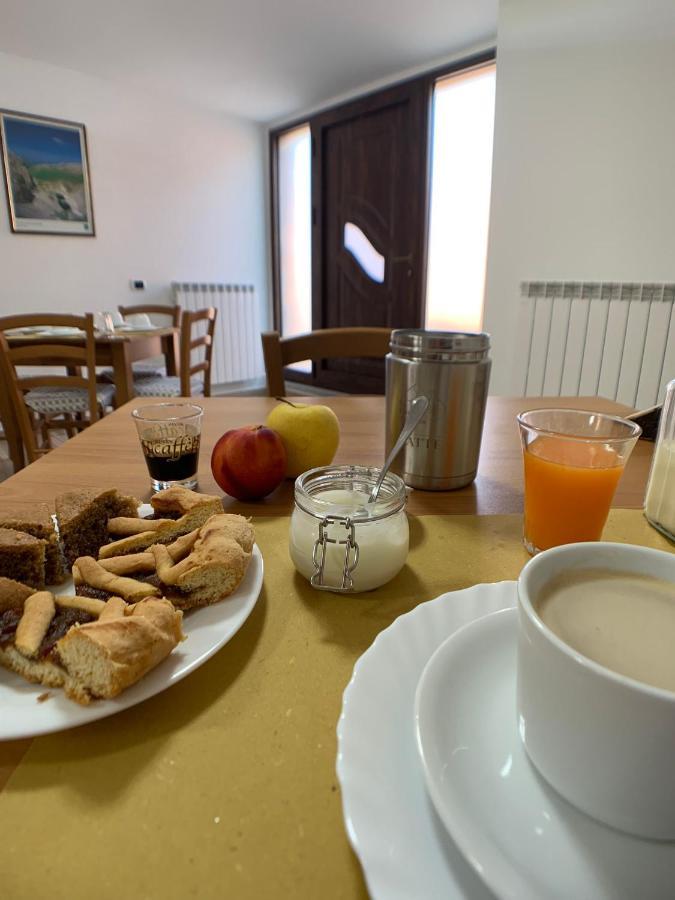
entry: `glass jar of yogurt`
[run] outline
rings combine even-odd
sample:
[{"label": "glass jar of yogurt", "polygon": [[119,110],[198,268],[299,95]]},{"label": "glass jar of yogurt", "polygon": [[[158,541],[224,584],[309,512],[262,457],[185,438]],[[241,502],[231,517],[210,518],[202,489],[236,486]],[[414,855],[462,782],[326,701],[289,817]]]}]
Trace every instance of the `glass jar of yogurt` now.
[{"label": "glass jar of yogurt", "polygon": [[406,489],[402,479],[390,472],[385,477],[375,503],[368,503],[368,496],[380,473],[380,469],[361,466],[327,466],[310,470],[297,477],[295,484],[295,502],[290,531],[290,556],[297,570],[317,589],[348,593],[373,590],[391,580],[405,564],[409,545],[409,527],[405,511]]}]

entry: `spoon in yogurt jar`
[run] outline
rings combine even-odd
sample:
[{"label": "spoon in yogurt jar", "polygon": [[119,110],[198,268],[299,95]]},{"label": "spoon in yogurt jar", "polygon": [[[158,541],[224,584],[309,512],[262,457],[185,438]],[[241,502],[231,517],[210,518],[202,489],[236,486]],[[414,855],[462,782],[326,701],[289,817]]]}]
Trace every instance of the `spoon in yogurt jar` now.
[{"label": "spoon in yogurt jar", "polygon": [[372,489],[368,498],[368,503],[375,503],[384,479],[391,466],[408,439],[427,411],[429,406],[429,402],[426,396],[418,396],[411,403],[401,432],[396,442],[387,456],[377,481]]}]

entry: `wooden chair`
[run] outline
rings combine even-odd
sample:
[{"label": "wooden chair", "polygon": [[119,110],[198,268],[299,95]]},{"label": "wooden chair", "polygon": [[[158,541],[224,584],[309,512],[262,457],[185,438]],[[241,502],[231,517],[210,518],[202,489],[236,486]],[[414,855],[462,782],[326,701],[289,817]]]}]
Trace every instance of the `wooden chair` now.
[{"label": "wooden chair", "polygon": [[[147,304],[143,305],[118,306],[118,312],[124,317],[130,315],[145,314],[149,316],[158,316],[170,320],[170,324],[176,328],[180,328],[182,309],[177,305],[170,306],[161,304]],[[134,377],[166,377],[166,365],[156,362],[135,362],[132,366]],[[112,380],[110,371],[106,376]]]},{"label": "wooden chair", "polygon": [[[27,314],[0,318],[0,373],[19,428],[21,438],[30,463],[50,450],[50,431],[62,428],[70,436],[97,420],[113,402],[115,390],[113,385],[96,383],[95,340],[93,315]],[[37,335],[24,345],[17,343],[10,347],[5,332],[10,329],[41,326],[79,328],[85,333],[85,344],[70,342],[65,338],[61,344],[53,338],[40,343]],[[22,374],[17,370],[24,367],[37,368],[63,368],[64,374],[43,373]],[[36,426],[42,438],[42,446],[37,443]]]},{"label": "wooden chair", "polygon": [[[190,397],[200,394],[206,397],[211,396],[211,367],[214,335],[217,313],[217,309],[212,306],[199,311],[182,311],[180,346],[180,376],[147,377],[135,378],[134,387],[137,395],[148,397],[152,396],[169,397],[185,396]],[[193,363],[192,358],[193,352],[204,346],[204,358]],[[206,321],[206,332],[198,335],[196,325]]]},{"label": "wooden chair", "polygon": [[313,360],[332,358],[350,358],[361,357],[382,358],[388,353],[391,334],[391,329],[368,327],[350,327],[319,330],[291,337],[281,338],[278,332],[268,332],[261,335],[267,382],[268,396],[284,396],[285,389],[283,368],[291,364],[308,359]]}]

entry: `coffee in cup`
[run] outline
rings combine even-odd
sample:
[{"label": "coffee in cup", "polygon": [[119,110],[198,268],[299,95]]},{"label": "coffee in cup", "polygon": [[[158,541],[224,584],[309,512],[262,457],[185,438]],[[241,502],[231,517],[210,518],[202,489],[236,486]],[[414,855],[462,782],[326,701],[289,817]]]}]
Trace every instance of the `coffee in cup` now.
[{"label": "coffee in cup", "polygon": [[544,624],[565,643],[584,656],[622,675],[650,685],[675,692],[675,584],[663,579],[640,573],[599,568],[595,569],[573,569],[559,573],[544,585],[535,599],[534,608]]}]

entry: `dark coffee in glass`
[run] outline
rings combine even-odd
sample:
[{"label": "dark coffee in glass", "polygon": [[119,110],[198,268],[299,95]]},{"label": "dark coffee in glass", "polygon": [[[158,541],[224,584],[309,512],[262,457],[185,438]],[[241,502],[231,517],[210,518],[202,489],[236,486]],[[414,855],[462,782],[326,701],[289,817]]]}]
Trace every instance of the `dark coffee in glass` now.
[{"label": "dark coffee in glass", "polygon": [[194,404],[161,403],[135,409],[132,414],[136,424],[142,448],[154,490],[158,491],[178,484],[192,489],[197,486],[197,477],[201,430],[202,408]]}]

